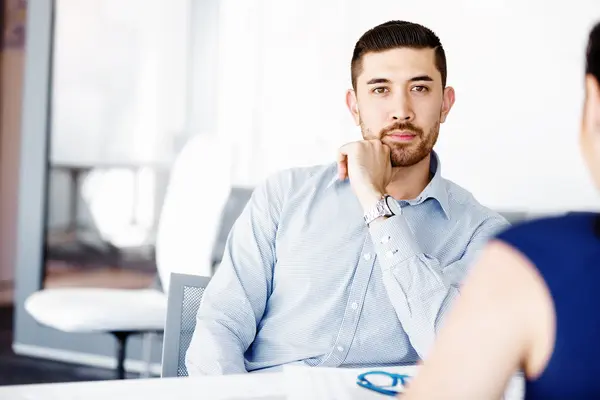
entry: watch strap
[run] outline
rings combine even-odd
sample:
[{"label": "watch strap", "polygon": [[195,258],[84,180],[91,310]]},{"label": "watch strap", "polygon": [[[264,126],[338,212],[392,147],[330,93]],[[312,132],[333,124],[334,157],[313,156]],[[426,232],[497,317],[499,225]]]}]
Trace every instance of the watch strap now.
[{"label": "watch strap", "polygon": [[372,208],[365,213],[363,217],[366,224],[368,225],[375,220],[380,217],[389,217],[395,215],[388,205],[387,201],[387,197],[391,197],[389,195],[385,195],[380,199],[378,200]]}]

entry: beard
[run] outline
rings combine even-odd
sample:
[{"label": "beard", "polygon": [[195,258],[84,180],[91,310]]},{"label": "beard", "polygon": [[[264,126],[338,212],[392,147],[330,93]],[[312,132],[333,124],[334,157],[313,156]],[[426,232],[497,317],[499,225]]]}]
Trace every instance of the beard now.
[{"label": "beard", "polygon": [[[387,145],[390,149],[390,159],[392,167],[408,167],[417,164],[428,156],[431,152],[438,138],[440,125],[439,119],[426,134],[421,128],[409,122],[397,122],[392,125],[381,130],[378,135],[373,135],[370,129],[366,128],[361,120],[360,125],[364,140],[379,138],[383,144]],[[396,130],[407,131],[415,135],[412,141],[405,143],[400,143],[389,138],[389,134]]]}]

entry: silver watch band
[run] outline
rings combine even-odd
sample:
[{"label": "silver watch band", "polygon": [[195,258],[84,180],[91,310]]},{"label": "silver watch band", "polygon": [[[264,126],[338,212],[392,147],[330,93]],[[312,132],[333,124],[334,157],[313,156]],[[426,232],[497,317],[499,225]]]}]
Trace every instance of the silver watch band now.
[{"label": "silver watch band", "polygon": [[384,195],[371,209],[366,212],[363,218],[366,224],[368,225],[375,220],[380,217],[389,217],[395,215],[393,211],[390,209],[387,200],[392,197],[388,195]]}]

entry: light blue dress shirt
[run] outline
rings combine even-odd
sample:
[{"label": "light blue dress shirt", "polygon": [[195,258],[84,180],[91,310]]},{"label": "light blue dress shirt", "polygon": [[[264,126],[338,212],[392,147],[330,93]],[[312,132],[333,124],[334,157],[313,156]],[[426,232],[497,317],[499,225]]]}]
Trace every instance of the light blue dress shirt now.
[{"label": "light blue dress shirt", "polygon": [[272,176],[255,190],[249,202],[230,232],[221,264],[207,288],[197,315],[197,325],[185,359],[189,375],[222,374],[276,369],[285,364],[300,363],[311,366],[344,367],[366,367],[411,364],[422,358],[432,344],[443,315],[459,292],[459,286],[477,253],[490,238],[509,225],[503,217],[478,203],[468,191],[442,177],[438,155],[432,153],[431,170],[434,176],[418,198],[399,202],[403,212],[367,228],[363,219],[364,212],[348,181],[338,181],[336,164],[285,170]]}]

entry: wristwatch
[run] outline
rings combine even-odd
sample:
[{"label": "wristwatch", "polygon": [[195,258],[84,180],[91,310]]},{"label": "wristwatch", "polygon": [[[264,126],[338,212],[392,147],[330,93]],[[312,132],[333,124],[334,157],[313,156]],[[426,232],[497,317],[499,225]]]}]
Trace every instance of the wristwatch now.
[{"label": "wristwatch", "polygon": [[393,197],[386,194],[382,196],[382,197],[370,210],[366,212],[363,218],[366,224],[368,225],[375,220],[380,217],[389,217],[401,214],[401,208]]}]

